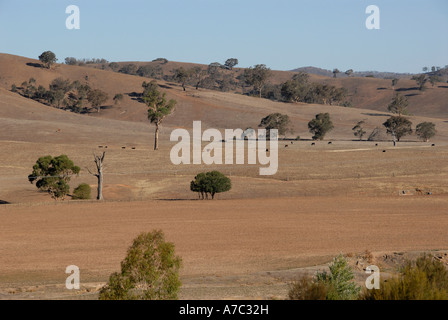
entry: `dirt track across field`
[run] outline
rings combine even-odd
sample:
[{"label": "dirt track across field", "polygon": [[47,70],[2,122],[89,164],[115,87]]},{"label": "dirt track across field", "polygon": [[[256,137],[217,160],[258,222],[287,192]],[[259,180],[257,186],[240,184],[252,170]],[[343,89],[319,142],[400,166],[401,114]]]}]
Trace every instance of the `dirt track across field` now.
[{"label": "dirt track across field", "polygon": [[1,223],[0,227],[1,241],[0,282],[3,288],[45,284],[65,284],[65,267],[74,264],[80,268],[83,282],[105,282],[111,273],[118,270],[129,246],[138,233],[159,228],[165,232],[167,240],[175,243],[177,254],[183,258],[182,278],[191,285],[196,285],[208,277],[228,277],[254,274],[260,272],[292,269],[326,262],[339,253],[353,253],[369,250],[373,252],[442,250],[448,248],[446,233],[448,226],[448,196],[438,196],[345,198],[341,197],[305,197],[274,199],[217,200],[213,201],[166,201],[83,203],[69,203],[30,205],[1,205],[0,210]]}]

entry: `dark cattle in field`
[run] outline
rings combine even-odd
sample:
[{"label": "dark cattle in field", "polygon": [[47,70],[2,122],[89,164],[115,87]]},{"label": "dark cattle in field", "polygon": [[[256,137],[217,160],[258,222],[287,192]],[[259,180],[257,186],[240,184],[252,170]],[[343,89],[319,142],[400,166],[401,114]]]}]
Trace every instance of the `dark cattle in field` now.
[{"label": "dark cattle in field", "polygon": [[316,144],[314,142],[310,144],[313,146]]}]

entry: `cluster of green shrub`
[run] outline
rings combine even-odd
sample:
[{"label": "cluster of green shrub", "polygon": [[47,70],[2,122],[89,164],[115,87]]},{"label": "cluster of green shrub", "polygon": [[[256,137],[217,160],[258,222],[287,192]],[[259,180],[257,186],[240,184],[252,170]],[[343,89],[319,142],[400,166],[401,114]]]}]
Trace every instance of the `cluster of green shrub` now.
[{"label": "cluster of green shrub", "polygon": [[298,102],[322,104],[334,105],[333,104],[339,105],[344,103],[347,107],[347,103],[345,100],[347,96],[348,92],[346,88],[337,88],[331,85],[312,82],[309,81],[309,74],[301,72],[291,77],[293,78],[279,85],[282,100],[288,102]]},{"label": "cluster of green shrub", "polygon": [[85,59],[87,58],[79,59],[77,59],[73,57],[66,57],[65,60],[65,64],[70,65],[83,66],[87,64],[107,64],[108,62],[106,59],[100,58]]},{"label": "cluster of green shrub", "polygon": [[109,68],[114,71],[126,74],[133,75],[137,75],[143,77],[151,78],[161,80],[159,79],[164,79],[164,73],[162,68],[160,64],[155,65],[153,64],[149,64],[142,66],[138,67],[137,65],[133,64],[126,64],[121,66],[117,63],[109,63]]},{"label": "cluster of green shrub", "polygon": [[78,80],[71,82],[67,79],[63,79],[62,77],[58,77],[51,82],[48,89],[41,85],[37,85],[36,80],[33,78],[23,82],[20,87],[13,84],[11,88],[11,92],[16,92],[27,98],[29,98],[44,104],[78,113],[84,113],[88,111],[87,101],[92,107],[99,108],[99,106],[107,101],[108,97],[106,93],[98,89],[91,88],[88,83],[82,83]]}]

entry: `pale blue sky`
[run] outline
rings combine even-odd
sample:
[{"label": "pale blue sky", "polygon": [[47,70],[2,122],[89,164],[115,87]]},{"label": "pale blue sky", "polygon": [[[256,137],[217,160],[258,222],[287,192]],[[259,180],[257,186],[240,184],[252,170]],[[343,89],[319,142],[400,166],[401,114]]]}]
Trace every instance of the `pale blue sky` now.
[{"label": "pale blue sky", "polygon": [[[448,0],[442,0],[256,0],[131,0],[127,1],[101,0],[80,1],[72,0],[34,0],[24,1],[0,0],[0,52],[36,58],[44,51],[53,50],[61,63],[68,56],[79,58],[104,58],[110,61],[149,61],[160,56],[170,60],[208,64],[215,61],[223,63],[227,58],[234,57],[239,59],[239,67],[247,67],[262,63],[275,70],[289,70],[303,66],[313,66],[330,69],[365,71],[369,70],[420,73],[423,66],[444,66],[448,64]],[[381,30],[369,30],[365,27],[366,7],[372,4],[380,8]],[[73,4],[80,8],[80,30],[69,30],[65,28],[66,7]]]}]

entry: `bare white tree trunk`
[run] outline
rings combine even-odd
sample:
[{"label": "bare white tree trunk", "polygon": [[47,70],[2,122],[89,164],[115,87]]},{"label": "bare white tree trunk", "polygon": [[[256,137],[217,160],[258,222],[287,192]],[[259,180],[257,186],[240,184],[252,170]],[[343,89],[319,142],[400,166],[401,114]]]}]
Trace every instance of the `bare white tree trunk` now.
[{"label": "bare white tree trunk", "polygon": [[92,173],[88,168],[89,173],[97,177],[98,182],[97,193],[97,200],[104,200],[103,197],[102,193],[103,187],[103,163],[105,155],[105,151],[101,156],[94,155],[94,161],[97,169],[97,173]]},{"label": "bare white tree trunk", "polygon": [[156,124],[155,137],[154,150],[158,150],[158,141],[159,129],[159,125],[157,122]]}]

